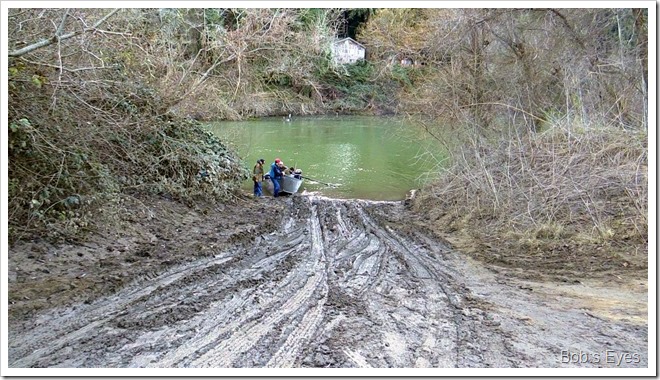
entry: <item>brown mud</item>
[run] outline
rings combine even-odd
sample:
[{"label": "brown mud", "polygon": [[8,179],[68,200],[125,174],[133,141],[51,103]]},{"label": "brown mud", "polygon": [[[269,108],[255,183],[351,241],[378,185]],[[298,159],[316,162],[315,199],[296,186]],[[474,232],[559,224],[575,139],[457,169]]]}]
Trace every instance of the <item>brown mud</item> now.
[{"label": "brown mud", "polygon": [[[609,278],[572,277],[560,282],[518,273],[521,269],[482,263],[454,249],[402,203],[328,199],[307,194],[283,198],[245,199],[232,206],[222,205],[193,209],[165,200],[142,200],[126,213],[124,227],[90,236],[85,242],[55,246],[41,241],[22,242],[11,248],[9,259],[9,367],[380,367],[508,367],[648,367],[647,280],[641,270],[612,282]],[[530,262],[529,269],[542,270]]]}]

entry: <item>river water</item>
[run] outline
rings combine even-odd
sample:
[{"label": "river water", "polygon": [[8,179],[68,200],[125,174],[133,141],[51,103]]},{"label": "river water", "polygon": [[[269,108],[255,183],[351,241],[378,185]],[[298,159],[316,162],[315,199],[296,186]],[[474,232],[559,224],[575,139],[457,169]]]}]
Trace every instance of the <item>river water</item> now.
[{"label": "river water", "polygon": [[[247,164],[250,170],[259,158],[265,158],[267,170],[276,157],[282,159],[286,166],[294,166],[303,170],[303,176],[307,178],[300,191],[314,192],[334,198],[351,198],[377,200],[402,200],[409,190],[420,187],[438,171],[438,164],[446,157],[440,145],[416,126],[403,119],[365,116],[340,116],[336,117],[294,117],[289,122],[280,117],[238,122],[222,121],[209,124],[209,129],[234,149]],[[245,184],[246,189],[251,189],[251,180]]]}]

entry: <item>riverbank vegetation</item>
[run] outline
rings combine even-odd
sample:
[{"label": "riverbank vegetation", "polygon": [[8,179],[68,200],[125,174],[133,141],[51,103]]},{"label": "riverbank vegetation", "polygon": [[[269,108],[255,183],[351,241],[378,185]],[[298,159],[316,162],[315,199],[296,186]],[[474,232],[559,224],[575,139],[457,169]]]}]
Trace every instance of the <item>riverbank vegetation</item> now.
[{"label": "riverbank vegetation", "polygon": [[[592,265],[591,251],[607,251],[613,265],[645,267],[648,214],[647,10],[621,9],[270,9],[10,9],[8,21],[9,74],[9,230],[11,240],[33,236],[76,236],[108,221],[102,217],[125,197],[144,192],[191,202],[200,198],[223,202],[235,197],[246,174],[243,165],[221,140],[207,134],[196,121],[225,119],[236,120],[265,116],[351,113],[408,115],[449,148],[451,160],[442,163],[438,180],[420,192],[412,208],[430,219],[438,231],[464,237],[483,258],[503,262],[499,253],[506,250],[552,262]],[[353,37],[367,48],[367,61],[339,66],[332,61],[331,44],[337,37]]]},{"label": "riverbank vegetation", "polygon": [[[406,109],[431,119],[424,123],[432,135],[452,146],[452,163],[443,170],[438,181],[420,193],[415,208],[430,217],[437,229],[453,235],[457,245],[483,259],[520,268],[549,268],[607,270],[617,266],[645,268],[647,264],[648,214],[647,54],[645,14],[639,10],[542,10],[438,10],[445,23],[433,23],[437,18],[410,17],[410,27],[400,38],[416,40],[414,33],[430,33],[439,42],[418,48],[424,54],[415,59],[447,62],[428,75],[420,76],[413,93],[402,99]],[[370,32],[385,57],[392,48],[379,25]]]}]

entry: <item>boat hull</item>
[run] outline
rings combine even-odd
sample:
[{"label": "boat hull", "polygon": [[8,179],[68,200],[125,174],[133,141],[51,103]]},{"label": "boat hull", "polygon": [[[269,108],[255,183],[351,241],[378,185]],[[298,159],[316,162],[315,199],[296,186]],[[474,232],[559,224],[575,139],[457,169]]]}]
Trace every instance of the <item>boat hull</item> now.
[{"label": "boat hull", "polygon": [[[293,176],[285,175],[279,180],[280,186],[280,193],[294,194],[298,191],[303,182],[303,179],[298,179]],[[265,189],[271,194],[273,194],[273,186],[272,179],[268,178],[263,182],[266,184]]]}]

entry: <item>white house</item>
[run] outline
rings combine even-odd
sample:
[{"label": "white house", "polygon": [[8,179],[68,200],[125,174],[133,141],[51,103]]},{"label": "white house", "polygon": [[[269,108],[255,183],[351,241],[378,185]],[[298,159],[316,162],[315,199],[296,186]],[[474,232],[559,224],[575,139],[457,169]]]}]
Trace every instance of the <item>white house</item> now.
[{"label": "white house", "polygon": [[335,63],[340,64],[353,63],[365,58],[366,47],[349,37],[334,41],[332,48],[332,56]]}]

